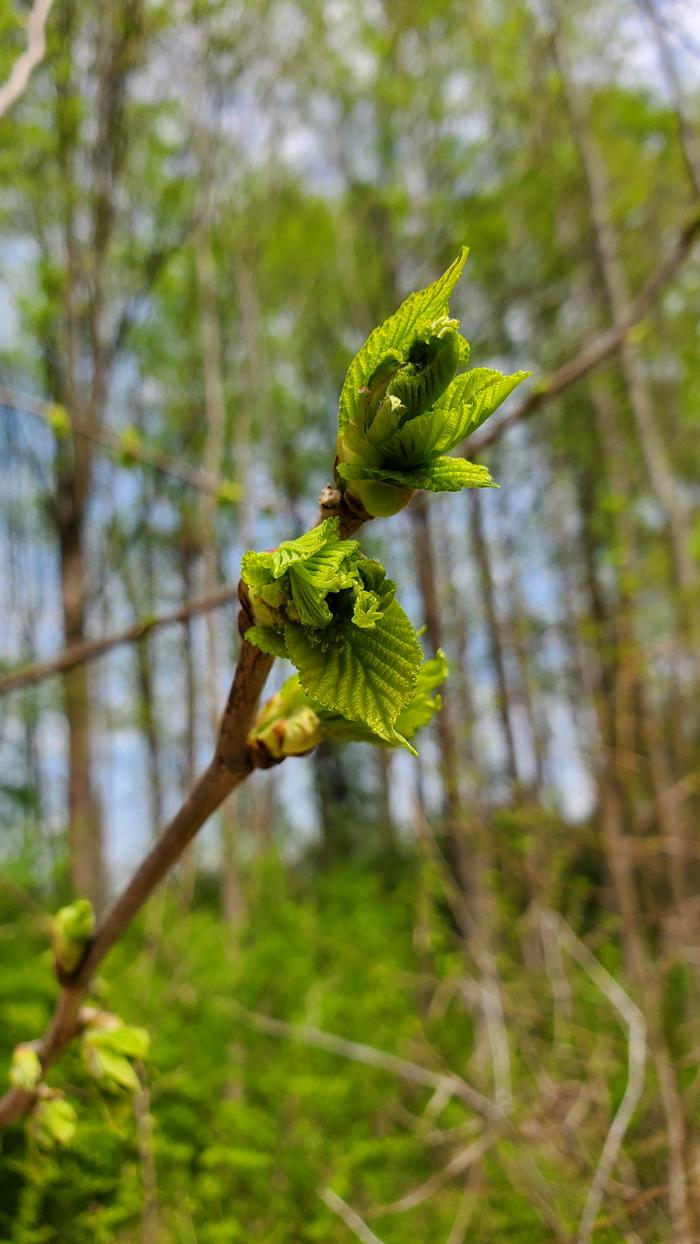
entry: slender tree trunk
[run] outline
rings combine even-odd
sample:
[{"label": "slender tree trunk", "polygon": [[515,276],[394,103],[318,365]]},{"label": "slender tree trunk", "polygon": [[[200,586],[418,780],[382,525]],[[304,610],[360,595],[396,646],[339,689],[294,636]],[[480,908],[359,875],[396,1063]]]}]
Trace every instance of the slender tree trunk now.
[{"label": "slender tree trunk", "polygon": [[513,788],[518,790],[519,780],[515,742],[511,719],[510,692],[505,662],[503,639],[497,609],[489,550],[483,527],[481,511],[481,500],[476,490],[469,495],[472,539],[474,550],[479,569],[483,604],[491,658],[497,689],[497,709],[502,731],[506,761],[506,770]]},{"label": "slender tree trunk", "polygon": [[[662,1005],[663,995],[657,968],[650,960],[643,933],[644,925],[625,828],[627,816],[616,762],[617,752],[613,705],[615,672],[608,658],[597,681],[595,699],[603,752],[601,780],[601,815],[604,847],[620,912],[624,947],[629,973],[642,1002],[647,1023],[650,1047],[658,1075],[665,1118],[669,1153],[668,1172],[669,1208],[674,1230],[674,1244],[692,1244],[686,1171],[686,1128],[682,1101],[663,1023]],[[592,617],[602,638],[608,630],[607,614],[598,582],[591,522],[590,487],[585,485],[582,492],[584,520],[582,537],[585,569],[590,592]],[[603,650],[612,650],[603,637]]]},{"label": "slender tree trunk", "polygon": [[[623,374],[649,480],[666,517],[685,623],[693,625],[697,606],[697,572],[691,550],[692,520],[680,495],[664,438],[657,424],[655,398],[645,373],[645,361],[639,348],[628,336],[623,343],[620,355]],[[561,73],[573,137],[581,159],[589,204],[595,244],[605,293],[613,320],[621,318],[630,300],[627,280],[620,254],[618,240],[612,217],[608,179],[602,152],[588,122],[585,98],[571,69],[567,44],[559,16],[559,0],[552,0],[554,53]]]},{"label": "slender tree trunk", "polygon": [[392,799],[392,756],[388,748],[379,747],[375,749],[377,773],[379,785],[379,806],[383,844],[387,851],[396,850],[398,838],[393,812]]},{"label": "slender tree trunk", "polygon": [[[438,590],[436,554],[427,504],[423,493],[418,493],[412,502],[408,512],[411,530],[415,563],[422,604],[423,618],[430,650],[433,655],[443,646],[443,632],[439,594]],[[448,693],[443,692],[443,709],[437,716],[437,726],[440,749],[442,776],[446,811],[452,829],[458,824],[461,816],[461,808],[459,788],[459,760],[455,742],[452,707]]]},{"label": "slender tree trunk", "polygon": [[[102,823],[101,812],[92,777],[92,724],[87,666],[79,666],[63,676],[64,707],[68,728],[69,755],[68,801],[71,883],[75,894],[89,897],[98,912],[102,909],[105,896]],[[85,545],[82,508],[71,505],[66,511],[60,509],[57,524],[59,542],[61,591],[64,628],[64,642],[66,646],[83,641],[87,637],[86,628],[87,605],[86,586]]]},{"label": "slender tree trunk", "polygon": [[[194,637],[194,622],[191,617],[184,622],[182,635],[184,691],[184,743],[181,786],[183,795],[193,787],[197,772],[197,711],[198,703]],[[197,552],[186,523],[179,539],[183,601],[194,598],[196,585],[195,566]],[[181,860],[182,885],[180,899],[186,909],[190,907],[194,896],[197,866],[197,839],[184,850]]]},{"label": "slender tree trunk", "polygon": [[648,19],[657,49],[660,64],[666,87],[675,115],[680,145],[694,200],[700,200],[700,142],[697,131],[687,114],[683,88],[674,56],[664,33],[657,9],[656,0],[638,0],[640,7]]},{"label": "slender tree trunk", "polygon": [[[198,128],[194,135],[200,161],[201,191],[197,226],[194,237],[195,256],[200,312],[200,323],[207,431],[204,459],[205,471],[216,477],[221,475],[223,458],[226,415],[223,375],[223,357],[215,262],[211,242],[212,212],[208,179],[211,175],[206,139]],[[223,885],[222,900],[225,918],[232,928],[240,927],[244,913],[244,898],[237,864],[236,829],[231,798],[222,806],[221,819],[223,846]],[[201,498],[200,521],[204,594],[216,590],[218,573],[216,537],[217,497],[210,493],[203,493]],[[215,737],[220,710],[219,682],[220,674],[220,659],[216,618],[213,612],[207,615],[208,694],[212,731]],[[248,532],[242,532],[243,542],[247,540]]]},{"label": "slender tree trunk", "polygon": [[[138,692],[138,718],[145,742],[148,759],[149,801],[149,815],[152,833],[156,835],[164,821],[164,807],[162,783],[162,751],[155,688],[155,660],[152,641],[146,636],[135,645],[136,676]],[[127,556],[123,562],[122,573],[126,590],[135,619],[144,611],[144,600],[139,598]],[[144,541],[143,566],[144,583],[148,594],[145,604],[147,610],[152,611],[154,606],[153,596],[150,588],[154,580],[155,569],[149,543]]]},{"label": "slender tree trunk", "polygon": [[537,696],[533,689],[532,658],[527,633],[527,612],[515,569],[511,567],[508,578],[507,589],[509,616],[507,627],[508,643],[513,653],[517,670],[519,695],[524,711],[531,740],[534,774],[531,793],[538,798],[543,789],[545,781],[546,745],[544,734],[536,703]]}]

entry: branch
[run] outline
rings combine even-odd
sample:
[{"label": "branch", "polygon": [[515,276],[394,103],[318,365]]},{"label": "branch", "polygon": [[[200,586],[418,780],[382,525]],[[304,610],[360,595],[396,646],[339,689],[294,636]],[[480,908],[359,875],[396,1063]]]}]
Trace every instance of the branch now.
[{"label": "branch", "polygon": [[411,1083],[436,1090],[444,1090],[491,1123],[499,1124],[507,1121],[504,1113],[488,1099],[461,1077],[437,1072],[388,1052],[332,1034],[311,1026],[293,1024],[236,1006],[238,1014],[258,1031],[274,1037],[293,1040],[387,1072]]},{"label": "branch", "polygon": [[630,305],[624,315],[577,354],[534,388],[520,404],[498,422],[474,435],[467,441],[465,451],[470,458],[477,456],[486,448],[500,439],[512,426],[529,418],[544,404],[557,396],[610,358],[621,348],[632,329],[643,320],[652,308],[663,290],[677,273],[692,250],[700,234],[700,204],[696,204],[671,251],[646,281],[636,298]]},{"label": "branch", "polygon": [[27,46],[25,51],[16,61],[4,86],[0,87],[0,119],[4,116],[26,90],[33,71],[44,58],[46,48],[45,29],[53,0],[36,0],[27,20]]},{"label": "branch", "polygon": [[469,1169],[485,1155],[498,1139],[498,1132],[491,1131],[485,1134],[460,1151],[440,1170],[436,1172],[425,1181],[396,1201],[371,1208],[371,1216],[376,1217],[407,1212],[417,1207],[445,1186],[450,1181]]},{"label": "branch", "polygon": [[[255,761],[248,746],[248,738],[259,699],[274,659],[249,643],[242,637],[253,621],[242,596],[238,622],[241,643],[233,681],[222,717],[212,761],[196,783],[188,798],[163,831],[130,880],[100,921],[83,959],[74,973],[60,976],[61,987],[54,1014],[44,1035],[34,1044],[44,1071],[52,1066],[82,1027],[81,1008],[95,973],[112,946],[116,943],[202,826],[236,787],[248,777],[255,767]],[[35,1094],[12,1086],[0,1100],[0,1129],[19,1119],[33,1104]],[[340,515],[340,534],[345,537],[364,521],[346,512],[335,490],[327,489],[321,496],[321,519],[332,504]]]},{"label": "branch", "polygon": [[[242,639],[240,652],[231,689],[220,727],[214,757],[189,796],[145,857],[127,885],[99,924],[85,957],[74,975],[63,980],[54,1016],[45,1035],[38,1044],[37,1050],[44,1070],[51,1066],[80,1029],[80,1010],[93,976],[107,953],[129,926],[135,916],[205,822],[224,800],[252,771],[253,763],[247,748],[247,738],[261,691],[274,660]],[[32,1103],[33,1095],[12,1087],[0,1101],[0,1128],[20,1117]],[[251,624],[249,617],[244,614],[246,626]]]},{"label": "branch", "polygon": [[232,495],[231,490],[236,488],[232,482],[216,477],[156,447],[143,442],[140,438],[132,441],[127,435],[120,434],[81,415],[67,412],[63,408],[4,387],[0,387],[0,406],[39,418],[51,426],[56,426],[57,414],[65,420],[65,430],[101,446],[120,458],[131,458],[162,473],[169,475],[203,492],[219,497]]},{"label": "branch", "polygon": [[[472,458],[497,441],[514,425],[527,419],[544,404],[584,377],[617,352],[628,334],[647,314],[663,289],[674,276],[691,251],[700,233],[700,205],[691,216],[670,253],[649,278],[625,315],[537,387],[509,414],[489,428],[469,438],[464,451]],[[188,613],[183,609],[135,626],[116,636],[73,646],[52,660],[26,666],[0,679],[0,696],[97,657],[117,646],[138,640],[150,630],[179,621],[227,602],[235,595],[234,589],[223,589],[221,594],[192,602]],[[148,445],[129,449],[130,455],[205,492],[219,493],[225,483]],[[126,449],[119,435],[78,416],[71,416],[73,432],[93,440],[122,455]],[[51,406],[0,387],[0,404],[50,421]],[[328,487],[328,501],[320,500],[325,517],[337,512],[338,490]],[[350,535],[365,520],[361,516],[349,520],[346,514],[346,534]]]},{"label": "branch", "polygon": [[628,1079],[623,1096],[609,1129],[587,1197],[577,1233],[577,1244],[589,1244],[594,1230],[599,1209],[626,1132],[643,1092],[646,1056],[646,1023],[641,1011],[615,980],[576,936],[563,918],[553,911],[545,911],[541,916],[543,928],[555,934],[569,953],[589,976],[618,1013],[628,1030]]},{"label": "branch", "polygon": [[331,1211],[336,1214],[363,1244],[383,1244],[379,1239],[363,1221],[354,1209],[350,1206],[330,1188],[325,1188],[318,1191],[318,1196]]},{"label": "branch", "polygon": [[121,646],[137,642],[155,631],[212,610],[236,600],[238,593],[237,587],[228,586],[208,595],[188,601],[175,610],[158,615],[147,617],[122,631],[103,638],[85,641],[69,646],[54,657],[20,667],[0,677],[0,698],[19,688],[32,685],[52,676],[65,673],[84,663],[89,662]]}]

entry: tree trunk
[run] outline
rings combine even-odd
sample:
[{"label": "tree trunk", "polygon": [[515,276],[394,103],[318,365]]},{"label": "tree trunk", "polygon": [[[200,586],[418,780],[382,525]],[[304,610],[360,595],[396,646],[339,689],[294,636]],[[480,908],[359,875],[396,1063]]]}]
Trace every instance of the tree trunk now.
[{"label": "tree trunk", "polygon": [[[76,896],[89,896],[97,912],[102,910],[105,894],[102,816],[92,777],[92,738],[91,711],[87,665],[77,667],[63,676],[64,707],[68,729],[69,752],[68,802],[71,887]],[[60,557],[60,575],[65,647],[86,639],[86,620],[87,610],[85,548],[82,506],[72,505],[63,509],[59,508],[57,523]]]},{"label": "tree trunk", "polygon": [[473,546],[479,569],[483,604],[491,658],[497,689],[497,709],[502,731],[506,761],[506,770],[513,788],[517,791],[519,780],[515,742],[511,720],[510,695],[500,624],[497,611],[492,571],[488,546],[483,529],[481,510],[481,500],[476,489],[469,496]]},{"label": "tree trunk", "polygon": [[[200,312],[200,324],[207,435],[205,443],[204,464],[209,476],[219,477],[222,470],[226,415],[223,375],[222,343],[215,264],[210,233],[212,218],[209,179],[211,175],[207,140],[201,131],[195,128],[195,145],[199,153],[201,188],[197,225],[194,237],[195,258]],[[221,808],[221,829],[223,848],[222,904],[225,918],[231,928],[239,928],[244,917],[244,900],[237,861],[237,836],[232,797]],[[216,538],[217,497],[211,493],[201,493],[200,524],[204,594],[216,590],[218,573]],[[207,685],[212,732],[215,738],[221,708],[219,691],[220,661],[216,615],[211,612],[206,615],[207,639]],[[249,533],[244,529],[240,534],[245,546]],[[246,481],[239,476],[239,483],[244,489]]]},{"label": "tree trunk", "polygon": [[[691,517],[681,499],[664,438],[657,425],[655,398],[645,374],[645,360],[639,348],[629,336],[623,342],[620,356],[623,374],[649,480],[666,518],[685,624],[695,629],[698,578],[691,547],[692,527]],[[620,255],[617,235],[612,217],[607,173],[602,152],[588,122],[585,100],[571,69],[567,46],[559,16],[559,0],[552,0],[554,54],[561,74],[573,137],[582,163],[595,244],[603,286],[612,318],[621,320],[630,301],[626,275]]]},{"label": "tree trunk", "polygon": [[[433,656],[443,645],[443,629],[437,579],[436,555],[432,535],[432,530],[425,495],[419,492],[412,502],[408,512],[411,529],[416,570],[421,597],[423,617],[429,648]],[[461,814],[459,787],[459,761],[455,741],[451,702],[448,692],[443,688],[443,708],[436,718],[440,752],[442,777],[446,812],[452,829],[458,824]]]}]

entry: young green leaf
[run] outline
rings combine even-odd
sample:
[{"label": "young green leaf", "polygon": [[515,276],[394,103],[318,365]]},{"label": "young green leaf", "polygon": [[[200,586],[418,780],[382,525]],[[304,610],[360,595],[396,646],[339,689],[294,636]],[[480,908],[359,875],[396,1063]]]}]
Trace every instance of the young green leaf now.
[{"label": "young green leaf", "polygon": [[424,464],[405,471],[388,468],[378,468],[339,464],[338,471],[342,478],[349,481],[374,481],[402,489],[423,489],[435,492],[458,491],[464,488],[498,487],[484,465],[453,457],[438,457]]},{"label": "young green leaf", "polygon": [[508,376],[486,369],[475,369],[462,376],[457,377],[431,410],[401,427],[383,446],[384,462],[403,469],[419,465],[448,452],[459,444],[488,418],[529,373],[521,372]]},{"label": "young green leaf", "polygon": [[436,407],[444,409],[468,407],[470,414],[469,423],[461,436],[469,435],[497,410],[515,388],[531,375],[531,371],[521,371],[511,374],[503,374],[490,368],[474,368],[456,377],[443,393],[436,403]]},{"label": "young green leaf", "polygon": [[348,720],[364,724],[385,741],[404,746],[412,752],[410,744],[395,730],[394,723],[414,691],[422,654],[411,623],[399,605],[394,600],[371,630],[349,624],[338,626],[321,642],[298,624],[288,626],[286,636],[288,653],[299,672],[301,684],[305,691],[325,708],[339,714]]},{"label": "young green leaf", "polygon": [[448,662],[444,652],[439,649],[434,657],[424,661],[419,671],[415,691],[410,701],[397,719],[396,729],[408,739],[412,739],[418,731],[428,725],[434,716],[442,707],[442,698],[431,694],[446,681],[449,671]]},{"label": "young green leaf", "polygon": [[150,1046],[150,1035],[145,1028],[120,1024],[114,1027],[97,1028],[87,1031],[84,1040],[95,1049],[106,1050],[132,1058],[142,1060],[147,1058]]},{"label": "young green leaf", "polygon": [[40,1082],[42,1074],[42,1066],[37,1051],[31,1043],[23,1043],[16,1046],[12,1054],[9,1076],[10,1084],[25,1092],[32,1093],[36,1090]]},{"label": "young green leaf", "polygon": [[405,355],[418,334],[421,326],[447,313],[449,297],[461,274],[468,256],[468,249],[462,248],[454,262],[441,277],[424,289],[411,294],[401,305],[395,313],[374,330],[350,364],[340,397],[339,428],[341,432],[357,412],[361,397],[360,392],[384,356],[393,351]]},{"label": "young green leaf", "polygon": [[245,639],[251,644],[268,654],[281,659],[287,659],[287,652],[284,634],[268,626],[254,625],[245,632]]},{"label": "young green leaf", "polygon": [[[445,653],[440,649],[435,657],[423,661],[418,673],[415,690],[408,703],[396,719],[395,728],[397,735],[407,740],[412,740],[417,732],[429,724],[433,717],[442,707],[441,696],[432,694],[445,680],[449,672]],[[353,722],[316,705],[323,726],[327,734],[342,742],[355,741],[387,745],[387,740],[378,737],[368,726]]]},{"label": "young green leaf", "polygon": [[340,539],[338,518],[330,518],[294,541],[286,541],[272,552],[247,552],[242,559],[242,577],[249,590],[249,594],[257,624],[280,631],[288,620],[299,621],[304,625],[319,628],[329,626],[333,616],[326,597],[353,585],[357,578],[359,542]]},{"label": "young green leaf", "polygon": [[389,516],[403,509],[417,488],[433,491],[456,491],[463,487],[493,486],[487,471],[468,464],[457,465],[445,456],[486,419],[529,373],[521,372],[506,376],[485,367],[456,375],[469,358],[468,344],[458,335],[458,321],[449,318],[448,297],[461,272],[466,255],[462,251],[453,266],[429,288],[411,296],[390,319],[374,331],[351,364],[341,393],[336,473],[348,496],[373,517]]},{"label": "young green leaf", "polygon": [[56,1091],[49,1091],[49,1095],[39,1098],[30,1118],[29,1128],[38,1146],[46,1151],[67,1146],[73,1139],[77,1124],[77,1117],[73,1106],[61,1095]]},{"label": "young green leaf", "polygon": [[88,1062],[89,1069],[94,1077],[103,1083],[105,1087],[113,1089],[122,1089],[135,1092],[140,1088],[138,1077],[128,1058],[109,1049],[101,1049],[97,1048],[92,1050]]},{"label": "young green leaf", "polygon": [[89,940],[94,930],[95,918],[92,905],[88,899],[78,899],[73,903],[60,909],[53,918],[52,927],[52,938],[56,962],[63,971],[70,973],[76,969],[82,958]]}]

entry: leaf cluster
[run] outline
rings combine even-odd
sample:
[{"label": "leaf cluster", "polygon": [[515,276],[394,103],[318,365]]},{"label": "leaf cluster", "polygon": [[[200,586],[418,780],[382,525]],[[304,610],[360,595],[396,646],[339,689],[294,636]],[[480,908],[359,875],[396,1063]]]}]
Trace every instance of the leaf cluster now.
[{"label": "leaf cluster", "polygon": [[411,294],[391,317],[375,329],[350,364],[340,399],[336,470],[342,486],[372,516],[392,515],[406,505],[416,488],[436,492],[495,486],[487,467],[447,455],[486,420],[529,373],[519,372],[509,376],[485,367],[462,372],[469,359],[470,345],[458,331],[460,322],[449,317],[448,299],[464,267],[468,253],[464,247],[450,268],[426,289]]}]

